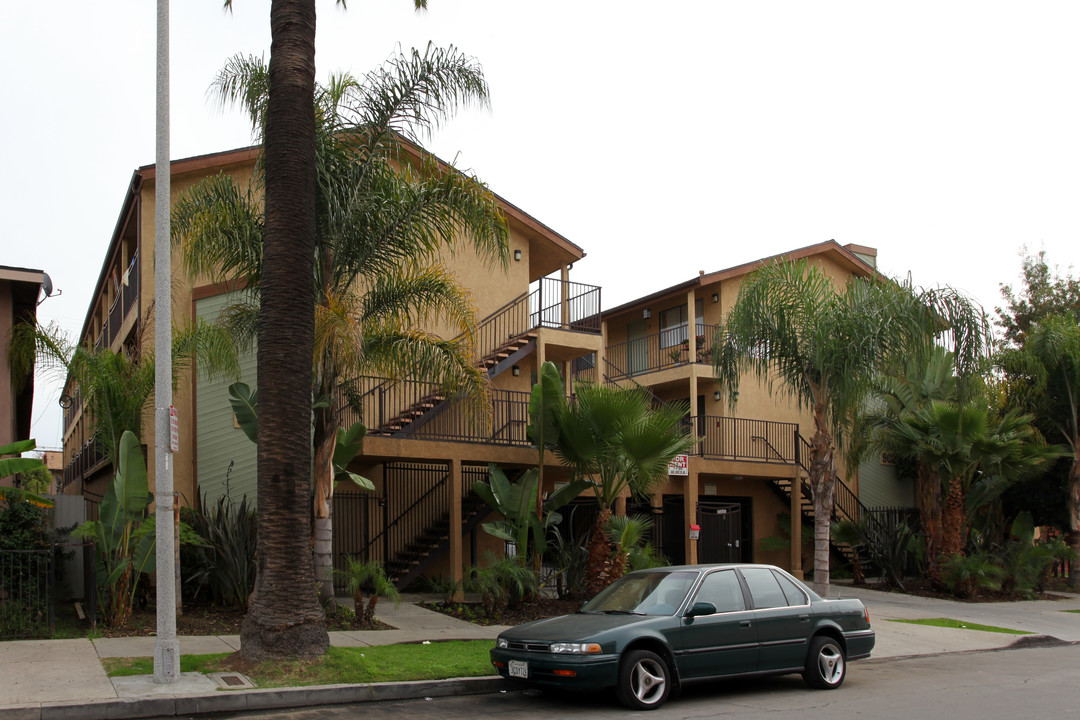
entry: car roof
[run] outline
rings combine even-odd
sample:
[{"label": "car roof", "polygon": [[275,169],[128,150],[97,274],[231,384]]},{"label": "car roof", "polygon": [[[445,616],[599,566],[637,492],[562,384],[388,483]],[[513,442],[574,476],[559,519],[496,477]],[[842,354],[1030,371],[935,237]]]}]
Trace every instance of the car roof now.
[{"label": "car roof", "polygon": [[711,564],[699,564],[657,567],[636,571],[634,572],[683,571],[695,571],[699,572],[716,569],[745,568],[755,567],[762,568],[781,569],[773,565],[753,563],[713,563]]}]

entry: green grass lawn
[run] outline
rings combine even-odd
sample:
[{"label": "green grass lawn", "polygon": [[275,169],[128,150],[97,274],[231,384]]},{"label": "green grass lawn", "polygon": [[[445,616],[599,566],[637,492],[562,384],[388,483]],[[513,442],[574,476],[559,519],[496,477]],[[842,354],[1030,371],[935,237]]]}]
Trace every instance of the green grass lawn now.
[{"label": "green grass lawn", "polygon": [[886,619],[890,622],[913,624],[947,628],[963,629],[1021,635],[1030,634],[1030,632],[961,621],[949,618],[927,618],[925,619]]},{"label": "green grass lawn", "polygon": [[[439,679],[494,675],[488,653],[494,643],[490,640],[436,642],[429,644],[404,644],[356,648],[331,647],[323,658],[313,661],[266,662],[245,673],[257,687],[281,687]],[[101,660],[110,677],[153,674],[153,658],[115,658]],[[181,656],[181,672],[219,672],[232,670],[226,660],[230,654],[218,654]]]}]

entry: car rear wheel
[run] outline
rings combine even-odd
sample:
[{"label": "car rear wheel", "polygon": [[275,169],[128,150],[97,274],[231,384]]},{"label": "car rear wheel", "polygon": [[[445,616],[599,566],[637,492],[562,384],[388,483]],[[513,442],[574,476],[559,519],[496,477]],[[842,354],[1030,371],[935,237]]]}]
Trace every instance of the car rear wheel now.
[{"label": "car rear wheel", "polygon": [[669,669],[664,660],[654,653],[646,650],[634,650],[625,656],[620,666],[616,695],[621,703],[630,708],[640,710],[649,710],[658,708],[668,697],[671,685]]},{"label": "car rear wheel", "polygon": [[846,673],[846,662],[843,650],[839,643],[831,638],[823,636],[812,638],[803,674],[804,681],[811,687],[819,689],[834,689],[840,687],[844,680]]}]

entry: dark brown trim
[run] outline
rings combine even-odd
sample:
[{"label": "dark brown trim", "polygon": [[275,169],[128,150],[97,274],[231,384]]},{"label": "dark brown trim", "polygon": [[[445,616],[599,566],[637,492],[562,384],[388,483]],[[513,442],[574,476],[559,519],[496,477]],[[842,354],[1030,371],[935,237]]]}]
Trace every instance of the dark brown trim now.
[{"label": "dark brown trim", "polygon": [[[795,260],[828,253],[838,254],[849,270],[858,275],[866,277],[878,275],[878,271],[856,255],[849,249],[840,245],[834,240],[824,242],[777,254],[715,272],[701,275],[695,278],[636,299],[602,312],[602,317],[607,318],[638,308],[643,304],[679,291],[684,291],[696,286],[702,287],[745,274],[766,264],[781,259]],[[851,246],[858,247],[863,254],[876,256],[876,249],[860,246]]]},{"label": "dark brown trim", "polygon": [[[172,161],[170,168],[173,175],[177,175],[205,170],[213,168],[223,168],[229,165],[242,164],[254,161],[262,151],[261,146],[252,146],[241,148]],[[156,165],[145,165],[138,170],[145,180],[153,180],[156,176]]]},{"label": "dark brown trim", "polygon": [[[192,298],[193,302],[229,292],[245,289],[247,285],[246,279],[240,278],[240,279],[225,281],[201,286],[192,289]],[[194,303],[192,308],[194,312]]]}]

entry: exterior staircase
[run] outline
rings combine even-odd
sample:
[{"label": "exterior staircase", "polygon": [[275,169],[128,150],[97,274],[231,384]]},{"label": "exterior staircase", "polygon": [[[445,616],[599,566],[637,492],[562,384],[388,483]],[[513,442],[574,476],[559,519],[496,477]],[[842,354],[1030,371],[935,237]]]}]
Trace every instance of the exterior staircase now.
[{"label": "exterior staircase", "polygon": [[[871,532],[878,532],[884,529],[876,527],[877,522],[847,485],[839,476],[835,476],[834,508],[832,521],[846,520],[852,522],[858,522],[865,517],[871,524]],[[808,481],[809,471],[810,444],[800,433],[798,440],[795,462],[801,470],[799,477],[800,504],[804,526],[813,526],[815,516],[812,489]],[[833,551],[851,565],[858,561],[865,569],[870,563],[869,558],[847,543],[836,542],[830,538],[830,545]],[[786,502],[790,503],[793,482],[792,478],[775,478],[770,481],[773,488]]]},{"label": "exterior staircase", "polygon": [[[385,563],[385,570],[388,578],[401,591],[419,577],[432,565],[446,555],[450,547],[450,517],[448,511],[420,532],[415,539]],[[487,515],[487,506],[476,494],[470,493],[462,502],[463,532],[467,533],[476,529]]]}]

